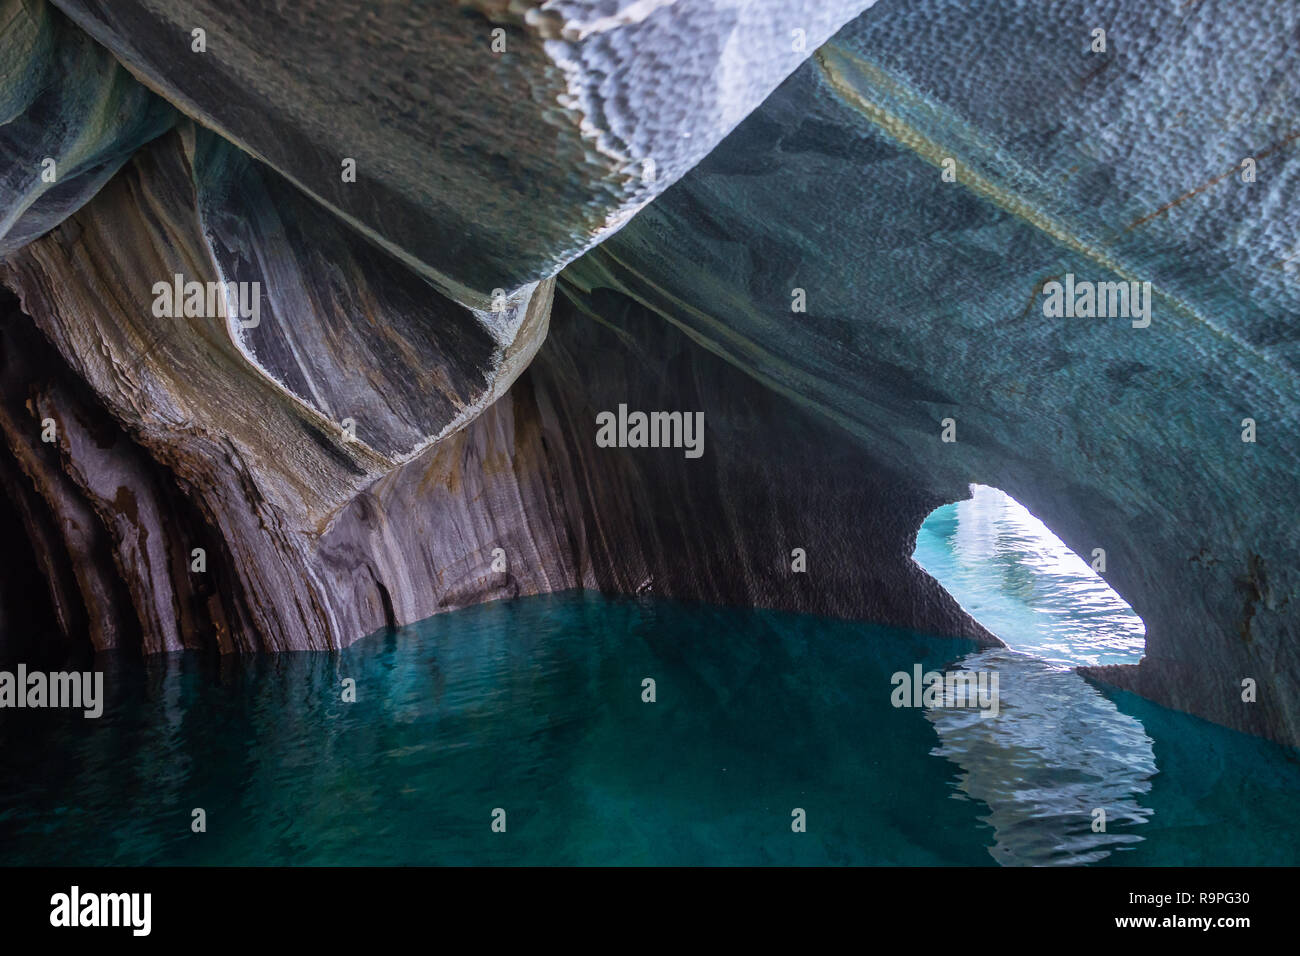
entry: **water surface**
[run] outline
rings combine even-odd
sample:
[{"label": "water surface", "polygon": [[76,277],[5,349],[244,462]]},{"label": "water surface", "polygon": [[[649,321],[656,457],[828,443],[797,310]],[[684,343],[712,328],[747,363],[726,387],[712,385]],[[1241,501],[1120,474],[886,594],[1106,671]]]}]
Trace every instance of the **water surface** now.
[{"label": "water surface", "polygon": [[[966,583],[948,586],[1013,648],[981,651],[968,642],[805,616],[572,592],[484,605],[371,636],[345,651],[226,659],[182,653],[146,663],[102,655],[108,701],[101,720],[53,711],[0,711],[0,863],[13,864],[1186,864],[1293,864],[1300,860],[1293,822],[1300,814],[1300,771],[1295,752],[1087,684],[1071,670],[1071,661],[1137,659],[1141,629],[1076,575],[1079,568],[1044,559],[1038,532],[1024,536],[1023,516],[993,498],[937,514],[918,538],[918,559],[942,575],[957,569]],[[895,708],[891,675],[928,669],[996,670],[1000,676],[1000,716],[982,717],[972,710]],[[207,833],[191,833],[191,810],[206,810]],[[1093,810],[1106,809],[1106,832],[1093,832]],[[796,808],[806,813],[807,833],[791,831]],[[345,678],[356,680],[357,701],[343,701]],[[505,810],[506,833],[491,831],[497,808]],[[656,702],[643,701],[644,679],[655,680]]]}]

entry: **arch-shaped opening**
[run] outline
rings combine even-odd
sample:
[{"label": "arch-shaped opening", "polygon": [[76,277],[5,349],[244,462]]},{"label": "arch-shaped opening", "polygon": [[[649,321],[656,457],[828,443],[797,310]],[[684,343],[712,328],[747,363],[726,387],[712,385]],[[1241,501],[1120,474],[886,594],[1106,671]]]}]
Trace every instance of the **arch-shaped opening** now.
[{"label": "arch-shaped opening", "polygon": [[[999,677],[999,713],[1014,715],[1010,720],[984,720],[957,709],[939,708],[926,712],[941,743],[935,752],[962,768],[962,790],[990,808],[985,820],[995,829],[990,855],[1003,864],[1040,865],[1094,863],[1144,840],[1140,829],[1153,813],[1144,797],[1157,770],[1152,742],[1141,724],[1072,670],[1076,665],[1137,663],[1145,651],[1145,626],[1136,613],[1085,560],[1071,550],[1040,520],[1006,493],[990,486],[971,485],[971,498],[935,509],[919,529],[913,558],[969,612],[1009,646],[971,653],[952,665],[956,670],[987,671]],[[1094,809],[1105,808],[1110,829],[1094,831]]]},{"label": "arch-shaped opening", "polygon": [[1082,665],[1138,663],[1145,651],[1145,626],[1137,614],[1086,561],[1069,549],[1044,523],[1006,493],[991,486],[972,484],[970,498],[938,508],[929,515],[918,532],[913,559],[935,578],[973,617],[1017,651],[1030,653],[1052,663]]}]

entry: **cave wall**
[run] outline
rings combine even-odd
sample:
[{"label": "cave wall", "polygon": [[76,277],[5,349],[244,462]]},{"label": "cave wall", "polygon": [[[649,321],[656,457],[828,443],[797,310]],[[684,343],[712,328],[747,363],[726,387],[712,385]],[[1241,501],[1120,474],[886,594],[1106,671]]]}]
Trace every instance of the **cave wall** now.
[{"label": "cave wall", "polygon": [[[606,292],[590,298],[570,289],[557,298],[547,343],[511,392],[463,432],[422,459],[383,478],[347,508],[320,541],[320,574],[352,575],[360,607],[369,579],[384,583],[400,623],[485,599],[577,587],[861,618],[993,644],[1001,643],[970,618],[910,557],[919,523],[946,498],[887,469],[866,449],[844,441],[838,427],[800,409],[696,345],[661,319],[622,296]],[[704,412],[704,454],[690,459],[680,448],[610,448],[597,445],[597,415],[623,404],[630,409]],[[494,548],[505,550],[507,571],[492,571]],[[807,572],[794,571],[796,547],[807,553]]]},{"label": "cave wall", "polygon": [[[59,537],[57,550],[93,579],[51,599],[81,614],[63,629],[70,640],[85,620],[142,633],[144,652],[215,647],[223,652],[332,648],[377,630],[487,600],[580,587],[860,618],[996,644],[910,557],[918,524],[946,497],[917,489],[817,416],[808,414],[696,345],[659,317],[619,294],[568,291],[558,298],[546,346],[509,392],[467,427],[356,493],[316,535],[260,493],[266,477],[224,446],[123,429],[14,306],[8,318],[6,379],[14,384],[5,425],[11,451],[35,449],[46,464],[29,478],[45,508],[75,509],[84,533]],[[704,412],[704,455],[691,459],[679,448],[599,448],[595,416],[622,403],[634,409]],[[26,399],[36,367],[67,385],[33,405]],[[127,646],[118,633],[90,630],[96,650]],[[40,443],[41,422],[49,416],[57,425],[57,443]],[[205,549],[206,569],[196,574],[189,566],[193,547]],[[795,571],[794,549],[805,551],[807,571]],[[51,574],[48,588],[68,587],[63,577]],[[493,567],[499,547],[505,570]]]}]

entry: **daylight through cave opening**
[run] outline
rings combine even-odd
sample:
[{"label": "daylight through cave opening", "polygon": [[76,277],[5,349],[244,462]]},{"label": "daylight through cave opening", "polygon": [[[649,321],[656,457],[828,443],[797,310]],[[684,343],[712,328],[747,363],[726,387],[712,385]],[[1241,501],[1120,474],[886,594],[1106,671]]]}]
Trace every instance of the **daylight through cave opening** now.
[{"label": "daylight through cave opening", "polygon": [[951,593],[964,609],[1013,649],[1032,654],[1050,662],[1073,665],[1134,664],[1140,660],[1145,650],[1145,626],[1141,619],[1090,564],[1064,544],[1044,523],[1009,495],[994,487],[972,484],[971,498],[939,507],[927,517],[918,533],[913,559]]}]

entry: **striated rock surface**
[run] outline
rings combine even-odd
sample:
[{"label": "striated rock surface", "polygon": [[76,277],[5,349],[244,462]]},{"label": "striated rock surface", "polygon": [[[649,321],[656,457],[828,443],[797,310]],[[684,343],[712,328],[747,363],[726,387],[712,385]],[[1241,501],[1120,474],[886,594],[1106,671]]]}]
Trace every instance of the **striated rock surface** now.
[{"label": "striated rock surface", "polygon": [[[7,400],[6,438],[40,459],[25,472],[37,491],[30,508],[39,516],[72,512],[84,533],[55,538],[69,564],[95,572],[94,582],[50,578],[65,589],[56,603],[82,614],[62,627],[73,645],[86,617],[126,626],[146,652],[208,646],[244,651],[336,647],[380,628],[490,599],[582,587],[859,617],[996,644],[910,557],[917,526],[944,499],[916,491],[825,422],[805,413],[705,351],[638,305],[607,292],[590,301],[574,293],[580,307],[563,298],[546,349],[508,393],[467,427],[357,493],[320,536],[309,534],[259,493],[269,472],[251,468],[232,447],[138,431],[138,445],[76,387],[79,376],[59,367],[40,338],[11,332],[11,381],[24,381],[38,361],[53,380],[29,408],[18,394]],[[705,456],[692,460],[679,449],[597,448],[595,414],[623,403],[654,409],[672,394],[706,415]],[[51,449],[36,438],[46,416],[58,423],[59,443]],[[91,631],[95,648],[130,646],[120,634]],[[595,305],[620,322],[621,332],[582,314]],[[810,552],[808,574],[791,570],[796,547]],[[192,548],[205,547],[206,571],[190,570]],[[175,624],[153,613],[160,606],[187,611]],[[124,598],[106,615],[105,594]],[[21,331],[23,317],[10,315],[8,325]],[[117,507],[105,494],[117,486]]]},{"label": "striated rock surface", "polygon": [[96,193],[139,146],[167,130],[176,119],[175,111],[136,82],[108,53],[43,0],[2,0],[0,10],[0,256],[14,250],[55,225]]},{"label": "striated rock surface", "polygon": [[[228,166],[210,174],[215,186],[195,186],[219,147],[189,128],[153,143],[79,213],[6,259],[0,272],[67,361],[75,378],[88,384],[113,417],[192,495],[223,545],[252,619],[250,627],[220,629],[224,646],[287,648],[335,645],[341,636],[304,566],[318,536],[336,512],[374,479],[467,422],[507,386],[542,340],[550,303],[551,281],[541,283],[501,313],[505,343],[497,341],[467,309],[441,298],[426,282],[353,240],[347,227],[331,219],[311,220],[314,209],[298,209],[314,228],[310,240],[335,255],[328,265],[308,256],[300,264],[285,248],[285,234],[266,224],[273,211],[231,225],[205,203],[207,188],[234,188]],[[238,321],[222,315],[157,316],[153,285],[176,274],[195,281],[259,281],[268,325],[280,321],[281,334],[242,339]],[[311,299],[325,290],[314,267],[345,277],[358,308],[346,322]],[[241,189],[274,189],[242,160],[225,159],[242,171]],[[324,342],[331,366],[321,371],[304,355]],[[176,649],[175,636],[167,630],[149,636],[153,649]],[[355,438],[331,415],[355,409]],[[141,571],[127,555],[116,562],[129,578]],[[327,384],[315,390],[302,386],[313,374],[328,375]],[[456,364],[425,361],[443,349]],[[406,404],[392,382],[410,386]],[[302,202],[289,186],[283,200]]]},{"label": "striated rock surface", "polygon": [[[917,527],[943,499],[917,490],[823,420],[807,414],[707,352],[638,305],[608,293],[558,298],[548,344],[510,392],[470,427],[423,458],[382,479],[356,500],[320,542],[321,573],[357,580],[357,600],[341,603],[364,609],[366,593],[378,585],[392,620],[402,622],[484,599],[580,586],[618,593],[640,593],[862,618],[999,644],[910,559]],[[595,416],[622,403],[635,410],[674,407],[705,413],[704,455],[689,459],[681,448],[606,448],[596,445]],[[796,547],[809,553],[807,574],[791,570]],[[503,550],[506,571],[493,571],[495,548]],[[354,627],[378,626],[362,617]]]},{"label": "striated rock surface", "polygon": [[[468,420],[507,386],[543,338],[551,284],[544,282],[505,306],[496,339],[476,314],[439,296],[426,282],[369,248],[336,220],[322,217],[291,188],[268,180],[275,174],[224,153],[208,134],[188,127],[149,146],[81,212],[7,258],[2,271],[29,313],[118,417],[175,459],[182,443],[210,441],[233,452],[261,476],[259,493],[303,526],[318,531],[345,501],[380,474]],[[172,286],[175,276],[197,282],[255,282],[261,309],[256,327],[245,329],[237,314],[157,315],[158,285]],[[278,216],[277,201],[311,227],[310,245],[331,254],[328,262],[308,250],[299,259]],[[232,220],[210,194],[217,189],[236,196],[250,192],[266,204],[246,218]],[[448,354],[443,364],[424,356]],[[336,297],[345,285],[351,301]],[[354,412],[351,430],[340,426]]]},{"label": "striated rock surface", "polygon": [[[366,0],[313,0],[288,4],[222,0],[59,0],[58,5],[149,85],[201,122],[266,162],[466,304],[485,307],[496,287],[510,292],[554,274],[568,261],[607,235],[694,164],[837,28],[870,4],[871,0],[723,2],[708,0],[465,0],[459,3],[375,4]],[[343,160],[356,160],[355,182],[343,181]]]},{"label": "striated rock surface", "polygon": [[[0,305],[0,359],[5,396],[0,407],[0,428],[9,451],[1,476],[19,541],[30,543],[30,552],[10,547],[0,559],[6,615],[0,635],[0,650],[30,660],[57,660],[88,645],[97,650],[116,648],[147,653],[230,644],[217,636],[254,627],[229,579],[230,558],[174,477],[131,439],[19,310],[14,297],[6,292]],[[213,555],[207,573],[190,575],[191,553],[196,546]],[[55,441],[43,441],[44,423],[55,423]]]}]

